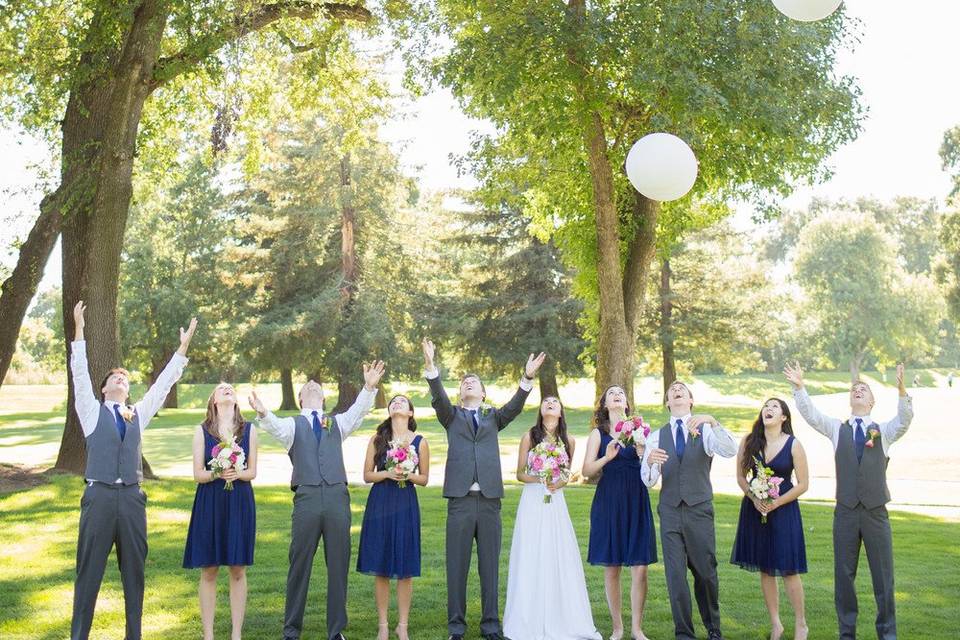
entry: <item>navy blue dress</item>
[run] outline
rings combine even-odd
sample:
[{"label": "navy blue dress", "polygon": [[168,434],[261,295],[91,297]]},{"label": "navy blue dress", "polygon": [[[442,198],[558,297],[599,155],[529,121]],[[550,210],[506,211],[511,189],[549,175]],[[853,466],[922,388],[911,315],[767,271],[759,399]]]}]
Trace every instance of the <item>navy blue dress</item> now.
[{"label": "navy blue dress", "polygon": [[[183,562],[183,568],[196,568],[214,566],[236,566],[253,564],[256,523],[254,493],[249,481],[233,480],[233,490],[225,491],[225,481],[219,478],[211,482],[198,484],[189,525]],[[205,467],[211,458],[211,449],[219,442],[204,429]],[[249,460],[250,423],[246,423],[240,444]]]},{"label": "navy blue dress", "polygon": [[[358,558],[356,570],[361,573],[383,577],[401,579],[420,576],[421,571],[420,512],[415,485],[408,480],[403,488],[395,480],[385,480],[373,484],[368,496],[364,513],[360,537]],[[419,457],[419,447],[422,437],[418,435],[411,441]],[[384,470],[386,460],[377,461],[377,470]]]},{"label": "navy blue dress", "polygon": [[[769,575],[793,575],[807,572],[804,535],[799,502],[794,500],[768,514],[766,523],[762,523],[762,515],[757,511],[749,497],[744,496],[741,506],[738,526],[731,557],[732,563],[750,571],[761,571]],[[794,486],[791,481],[794,468],[792,453],[794,437],[790,436],[786,444],[766,466],[772,468],[775,475],[784,479],[780,488],[782,496]]]},{"label": "navy blue dress", "polygon": [[[657,561],[655,528],[648,491],[641,478],[641,462],[634,447],[621,448],[616,457],[605,465],[596,489],[591,507],[588,558],[589,564],[607,566],[625,566],[648,565]],[[602,432],[597,458],[602,458],[608,444],[612,439],[610,435]]]}]

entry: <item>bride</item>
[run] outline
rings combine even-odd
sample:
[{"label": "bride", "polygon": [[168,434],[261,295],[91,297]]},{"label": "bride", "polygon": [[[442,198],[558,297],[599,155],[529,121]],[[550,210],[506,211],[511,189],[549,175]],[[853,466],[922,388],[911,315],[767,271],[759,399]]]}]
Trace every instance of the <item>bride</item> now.
[{"label": "bride", "polygon": [[[602,640],[593,623],[579,547],[562,491],[565,482],[545,485],[538,477],[527,474],[528,453],[543,441],[564,447],[572,462],[575,442],[568,434],[562,405],[557,397],[546,397],[542,401],[536,424],[522,438],[519,451],[517,477],[524,485],[515,521],[510,555],[504,624],[504,635],[512,640]],[[549,502],[544,501],[547,491],[552,495]]]}]

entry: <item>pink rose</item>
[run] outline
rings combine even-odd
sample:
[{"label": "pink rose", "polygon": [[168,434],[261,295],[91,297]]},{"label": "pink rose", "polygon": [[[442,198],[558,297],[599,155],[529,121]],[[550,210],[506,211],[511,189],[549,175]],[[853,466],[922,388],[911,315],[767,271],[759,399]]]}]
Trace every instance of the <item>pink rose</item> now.
[{"label": "pink rose", "polygon": [[237,455],[234,453],[229,456],[229,459],[232,464],[235,464],[237,461]]},{"label": "pink rose", "polygon": [[406,456],[406,451],[402,449],[398,449],[395,454],[395,457],[397,461],[402,462],[406,460],[407,454]]},{"label": "pink rose", "polygon": [[533,460],[533,464],[531,465],[533,470],[538,472],[543,469],[543,460],[538,457]]},{"label": "pink rose", "polygon": [[624,423],[622,422],[618,422],[615,426],[615,431],[619,433],[622,429],[624,425]]}]

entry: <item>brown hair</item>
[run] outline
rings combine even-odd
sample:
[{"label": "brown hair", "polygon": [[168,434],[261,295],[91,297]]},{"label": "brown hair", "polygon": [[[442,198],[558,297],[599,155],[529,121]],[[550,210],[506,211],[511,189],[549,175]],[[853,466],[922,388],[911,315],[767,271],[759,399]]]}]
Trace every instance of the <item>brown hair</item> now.
[{"label": "brown hair", "polygon": [[101,402],[105,401],[105,395],[102,390],[111,376],[117,373],[120,373],[127,377],[128,381],[130,376],[129,372],[124,368],[120,367],[116,367],[109,370],[109,371],[104,377],[101,383],[100,388],[100,394]]},{"label": "brown hair", "polygon": [[[375,468],[380,469],[389,446],[389,442],[393,439],[392,426],[392,419],[389,417],[378,425],[374,437],[374,447],[375,451],[374,456]],[[392,397],[388,403],[388,407],[397,398],[404,398],[407,402],[411,412],[414,413],[414,406],[411,400],[405,395],[399,394]],[[408,428],[411,432],[415,432],[417,428],[416,420],[412,414],[408,422]]]},{"label": "brown hair", "polygon": [[667,387],[667,391],[663,397],[663,403],[665,407],[669,399],[669,390],[675,385],[679,385],[683,387],[688,393],[690,397],[691,401],[691,408],[693,407],[694,401],[694,396],[689,386],[685,383],[679,380],[675,380]]},{"label": "brown hair", "polygon": [[[626,389],[620,385],[609,385],[601,395],[598,401],[598,405],[593,416],[593,425],[603,433],[609,434],[610,422],[609,411],[606,406],[606,396],[610,389],[615,388]],[[625,414],[630,415],[631,409],[629,405],[629,401],[627,401],[625,409]]]},{"label": "brown hair", "polygon": [[[216,440],[220,440],[220,434],[215,431],[217,424],[217,407],[214,399],[216,390],[224,382],[220,382],[214,389],[209,398],[206,412],[206,416],[201,426]],[[234,425],[233,434],[238,443],[243,435],[245,427],[245,421],[240,411],[238,402],[234,404],[233,421]]]},{"label": "brown hair", "polygon": [[477,380],[481,387],[483,394],[483,399],[485,402],[487,392],[484,384],[478,374],[470,373],[466,373],[460,377],[460,382],[461,386],[465,380],[469,378],[473,378]]},{"label": "brown hair", "polygon": [[[561,411],[555,433],[557,440],[564,445],[568,458],[572,455],[565,417],[565,413],[562,401],[557,396],[547,396],[547,398],[556,398],[561,407]],[[535,424],[529,431],[531,449],[539,444],[546,438],[547,432],[543,422],[542,404],[538,410],[537,419]],[[572,458],[569,459],[568,466],[572,466]]]},{"label": "brown hair", "polygon": [[[741,460],[741,467],[745,476],[754,466],[755,459],[763,459],[763,453],[767,444],[763,419],[764,408],[770,401],[776,401],[786,419],[782,425],[782,432],[793,436],[791,412],[787,404],[779,398],[770,398],[765,402],[744,443],[744,450]],[[763,460],[765,465],[770,461]]]}]

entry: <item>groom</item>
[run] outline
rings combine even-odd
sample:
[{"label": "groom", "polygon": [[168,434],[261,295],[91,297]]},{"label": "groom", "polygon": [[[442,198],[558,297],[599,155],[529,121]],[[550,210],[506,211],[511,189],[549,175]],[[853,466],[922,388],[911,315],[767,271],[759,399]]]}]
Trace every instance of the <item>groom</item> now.
[{"label": "groom", "polygon": [[798,411],[813,428],[831,439],[835,452],[836,478],[837,483],[833,535],[835,563],[835,603],[841,640],[855,639],[858,607],[855,583],[861,545],[865,546],[877,607],[876,630],[879,640],[895,640],[897,636],[895,612],[892,534],[886,506],[890,499],[886,478],[889,447],[906,433],[913,416],[912,402],[904,385],[904,368],[902,364],[896,366],[899,395],[898,415],[885,423],[874,422],[870,416],[875,402],[870,386],[860,380],[853,383],[850,393],[851,418],[843,421],[823,415],[814,406],[804,385],[802,368],[798,365],[785,367],[784,374],[794,387],[794,398]]},{"label": "groom", "polygon": [[687,576],[688,566],[693,574],[695,595],[701,618],[708,632],[709,640],[721,640],[714,517],[710,476],[713,456],[732,457],[737,453],[737,441],[710,415],[693,415],[693,394],[684,383],[677,381],[669,386],[666,396],[666,405],[670,412],[670,422],[649,436],[641,467],[641,475],[645,484],[652,488],[661,476],[663,481],[658,507],[665,574],[675,626],[675,637],[679,640],[692,640],[696,639],[692,617],[692,606]]},{"label": "groom", "polygon": [[259,417],[261,426],[279,440],[287,451],[292,463],[291,489],[295,492],[293,508],[283,635],[284,639],[300,639],[314,557],[322,537],[327,574],[326,624],[328,640],[345,640],[342,632],[347,624],[346,599],[351,547],[350,534],[351,518],[350,501],[341,443],[359,427],[374,403],[377,386],[384,372],[384,362],[378,361],[363,367],[365,383],[352,406],[346,412],[326,418],[323,413],[324,395],[320,384],[310,379],[300,390],[301,414],[280,419],[269,411],[253,391],[248,401]]},{"label": "groom", "polygon": [[181,376],[187,363],[186,353],[197,325],[196,318],[192,319],[187,330],[180,329],[180,345],[169,362],[141,400],[131,407],[126,404],[129,396],[129,374],[125,369],[115,368],[109,371],[100,386],[100,400],[95,396],[88,366],[84,333],[84,303],[80,300],[74,308],[75,338],[71,345],[70,371],[72,375],[75,398],[74,406],[85,438],[86,464],[84,475],[86,485],[81,501],[71,636],[71,640],[86,640],[90,632],[98,593],[111,549],[116,546],[124,597],[126,623],[125,640],[140,640],[144,584],[145,562],[147,553],[146,496],[140,486],[143,478],[141,441],[144,430],[162,406],[169,391]]},{"label": "groom", "polygon": [[460,406],[452,405],[443,386],[434,362],[435,348],[430,340],[424,339],[422,344],[425,363],[425,371],[438,421],[447,432],[448,446],[443,493],[448,502],[446,533],[446,562],[448,597],[448,624],[449,640],[463,640],[466,629],[466,588],[474,538],[477,542],[478,569],[481,583],[482,617],[480,627],[483,640],[504,640],[498,610],[498,577],[502,527],[500,513],[501,499],[504,495],[498,438],[498,433],[520,414],[538,370],[545,358],[545,353],[529,357],[519,387],[509,402],[500,409],[495,409],[484,403],[485,387],[477,375],[467,374],[460,381]]}]

